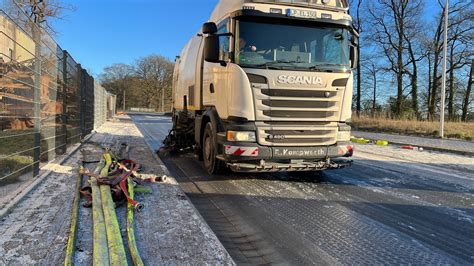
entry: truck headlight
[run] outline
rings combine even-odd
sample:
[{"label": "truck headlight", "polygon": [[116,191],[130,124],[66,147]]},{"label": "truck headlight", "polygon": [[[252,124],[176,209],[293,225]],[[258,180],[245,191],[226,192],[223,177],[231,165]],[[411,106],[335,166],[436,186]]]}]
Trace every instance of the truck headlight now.
[{"label": "truck headlight", "polygon": [[351,137],[351,131],[339,131],[337,134],[337,141],[340,142],[346,142],[350,141]]},{"label": "truck headlight", "polygon": [[251,131],[228,131],[227,134],[227,141],[246,142],[255,142],[256,140],[256,136],[255,132]]}]

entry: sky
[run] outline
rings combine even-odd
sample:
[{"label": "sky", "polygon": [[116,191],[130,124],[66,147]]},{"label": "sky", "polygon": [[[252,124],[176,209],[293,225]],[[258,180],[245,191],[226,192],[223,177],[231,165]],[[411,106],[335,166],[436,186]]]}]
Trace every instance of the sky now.
[{"label": "sky", "polygon": [[208,20],[217,0],[78,0],[62,0],[75,7],[75,11],[66,11],[63,18],[53,22],[53,26],[58,33],[55,39],[60,46],[71,54],[82,67],[88,70],[95,76],[99,75],[104,67],[117,63],[124,63],[131,64],[137,59],[152,54],[159,54],[173,60],[192,36],[197,33],[202,24]]},{"label": "sky", "polygon": [[[104,67],[117,63],[123,63],[130,64],[139,58],[152,54],[162,55],[173,61],[187,42],[209,18],[212,11],[218,0],[83,0],[61,0],[68,5],[74,6],[75,11],[65,11],[64,18],[53,22],[53,26],[58,33],[55,38],[60,46],[67,51],[86,69],[94,76],[100,75]],[[433,0],[428,0],[427,16],[434,16]]]}]

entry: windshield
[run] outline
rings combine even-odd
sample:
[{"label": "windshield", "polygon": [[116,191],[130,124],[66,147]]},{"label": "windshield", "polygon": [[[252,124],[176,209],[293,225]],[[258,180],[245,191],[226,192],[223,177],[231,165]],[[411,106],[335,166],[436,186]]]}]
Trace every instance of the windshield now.
[{"label": "windshield", "polygon": [[235,59],[236,63],[244,67],[288,69],[327,70],[339,70],[343,71],[349,69],[350,65],[349,52],[349,34],[347,30],[341,27],[316,26],[283,24],[276,24],[265,22],[237,21]]}]

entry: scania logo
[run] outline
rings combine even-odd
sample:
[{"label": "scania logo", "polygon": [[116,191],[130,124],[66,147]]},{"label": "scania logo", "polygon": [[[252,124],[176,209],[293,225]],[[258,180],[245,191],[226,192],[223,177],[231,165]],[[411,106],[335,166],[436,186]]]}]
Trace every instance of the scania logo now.
[{"label": "scania logo", "polygon": [[317,76],[306,76],[280,75],[278,78],[277,82],[281,84],[292,84],[309,85],[313,85],[324,86],[322,78]]}]

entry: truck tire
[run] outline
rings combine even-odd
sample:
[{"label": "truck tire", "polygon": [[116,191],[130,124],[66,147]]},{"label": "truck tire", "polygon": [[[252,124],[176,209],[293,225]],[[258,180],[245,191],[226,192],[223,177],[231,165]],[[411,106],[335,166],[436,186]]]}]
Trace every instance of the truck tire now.
[{"label": "truck tire", "polygon": [[212,123],[208,122],[206,126],[203,137],[202,144],[202,151],[204,159],[204,165],[208,173],[212,175],[215,174],[221,174],[225,172],[226,168],[226,164],[215,157],[218,155],[217,143],[216,138],[213,132],[214,132]]}]

